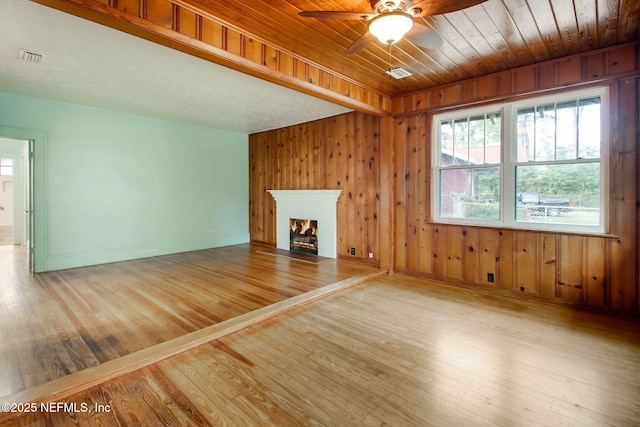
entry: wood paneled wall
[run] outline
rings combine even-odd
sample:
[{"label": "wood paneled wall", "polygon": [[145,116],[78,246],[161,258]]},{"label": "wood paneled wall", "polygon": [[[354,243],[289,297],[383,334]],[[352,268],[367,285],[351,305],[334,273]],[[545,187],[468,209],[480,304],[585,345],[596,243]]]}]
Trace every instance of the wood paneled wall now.
[{"label": "wood paneled wall", "polygon": [[[267,190],[312,189],[342,189],[338,201],[338,256],[369,260],[369,252],[374,254],[373,262],[379,262],[380,164],[380,138],[381,118],[367,114],[354,112],[304,124],[253,134],[249,138],[250,230],[251,240],[276,245],[275,216],[275,202]],[[356,255],[350,255],[350,248],[356,248]],[[319,232],[323,232],[320,223]]]},{"label": "wood paneled wall", "polygon": [[[509,92],[496,91],[497,75],[393,99],[398,113],[390,119],[354,113],[250,136],[250,233],[253,241],[275,244],[275,204],[266,189],[308,189],[339,188],[343,190],[338,209],[339,256],[348,257],[350,247],[358,248],[356,258],[366,260],[370,251],[384,268],[423,276],[463,286],[478,287],[491,291],[536,299],[629,312],[638,312],[640,250],[637,201],[640,197],[639,171],[640,95],[638,43],[507,72],[514,96],[524,97],[592,84],[608,85],[610,92],[609,139],[610,168],[609,175],[610,235],[590,235],[437,224],[431,218],[430,170],[431,124],[433,114],[443,110],[503,99]],[[545,73],[533,70],[555,70],[553,81],[540,78]],[[457,94],[434,103],[419,101],[438,99],[443,92]],[[618,70],[604,75],[592,70]],[[488,282],[488,273],[494,273],[494,282]],[[567,61],[581,66],[567,67]]]},{"label": "wood paneled wall", "polygon": [[[638,248],[640,244],[638,235],[639,165],[640,96],[638,43],[622,47],[524,68],[455,85],[407,95],[394,100],[395,110],[414,114],[396,114],[392,128],[395,172],[394,191],[394,265],[396,270],[417,274],[453,283],[580,305],[593,306],[629,312],[639,310]],[[432,222],[430,194],[431,126],[433,114],[451,108],[465,107],[477,103],[504,98],[511,95],[531,96],[552,90],[564,90],[587,84],[608,85],[610,92],[609,119],[609,208],[610,235],[599,236],[438,224]],[[604,80],[601,76],[613,74],[621,76]],[[488,273],[494,274],[495,282],[488,282]]]},{"label": "wood paneled wall", "polygon": [[493,101],[511,99],[565,87],[571,87],[599,82],[607,82],[614,78],[620,78],[637,75],[639,69],[640,51],[640,41],[623,45],[536,64],[467,80],[455,84],[445,85],[397,96],[392,99],[392,114],[397,115],[432,111],[448,108],[455,108]]}]

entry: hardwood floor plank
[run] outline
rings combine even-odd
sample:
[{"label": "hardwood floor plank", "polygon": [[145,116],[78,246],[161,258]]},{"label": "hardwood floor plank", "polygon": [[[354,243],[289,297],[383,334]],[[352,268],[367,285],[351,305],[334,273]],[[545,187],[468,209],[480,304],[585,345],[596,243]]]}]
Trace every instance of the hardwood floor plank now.
[{"label": "hardwood floor plank", "polygon": [[[179,354],[216,339],[243,329],[272,317],[354,286],[387,273],[375,269],[373,272],[365,273],[297,296],[259,309],[188,334],[101,364],[97,366],[79,371],[1,398],[0,403],[33,402],[50,402],[64,399],[78,392],[151,365],[169,357]],[[0,420],[4,417],[10,415],[0,413]]]},{"label": "hardwood floor plank", "polygon": [[[75,413],[47,411],[4,420],[12,425],[179,425],[378,426],[383,425],[584,426],[640,426],[640,321],[509,298],[478,291],[442,285],[398,274],[378,278],[285,309],[286,300],[243,316],[256,316],[250,323],[241,318],[224,321],[230,329],[217,332],[211,329],[190,344],[198,346],[180,349],[181,341],[160,344],[169,347],[166,356],[178,348],[176,355],[139,366],[137,370],[102,378],[48,399],[67,403],[112,405],[110,412]],[[92,375],[91,369],[101,370],[122,362],[126,357],[69,376]],[[12,397],[35,401],[27,391]],[[129,357],[142,358],[143,350]]]},{"label": "hardwood floor plank", "polygon": [[377,268],[352,262],[334,260],[317,265],[261,254],[262,246],[240,245],[229,247],[31,275],[26,270],[26,254],[18,247],[0,248],[0,264],[4,267],[0,289],[0,323],[1,327],[0,356],[9,362],[0,371],[3,395],[7,396],[117,359],[285,300],[367,272],[378,272]]}]

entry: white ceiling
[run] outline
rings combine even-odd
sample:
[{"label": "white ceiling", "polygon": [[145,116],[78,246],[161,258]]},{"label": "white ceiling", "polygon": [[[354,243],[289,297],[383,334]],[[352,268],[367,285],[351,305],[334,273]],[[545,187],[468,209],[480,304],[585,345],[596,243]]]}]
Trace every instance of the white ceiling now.
[{"label": "white ceiling", "polygon": [[[26,0],[0,0],[0,91],[210,127],[247,133],[279,128],[344,113],[348,109],[232,70],[206,61]],[[44,54],[41,64],[34,64],[19,59],[20,48]]]}]

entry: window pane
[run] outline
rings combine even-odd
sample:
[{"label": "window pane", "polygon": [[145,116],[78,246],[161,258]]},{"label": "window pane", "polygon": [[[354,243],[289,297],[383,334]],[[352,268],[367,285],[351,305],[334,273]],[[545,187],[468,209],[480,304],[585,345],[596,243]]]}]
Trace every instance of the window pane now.
[{"label": "window pane", "polygon": [[516,222],[541,222],[595,226],[599,225],[600,219],[600,163],[581,163],[579,164],[521,166],[516,168]]},{"label": "window pane", "polygon": [[0,160],[0,176],[11,176],[13,173],[13,159],[7,159],[3,158],[1,159]]},{"label": "window pane", "polygon": [[501,118],[500,114],[490,114],[486,116],[485,127],[485,163],[497,164],[501,162],[501,158],[502,154],[501,149]]},{"label": "window pane", "polygon": [[537,113],[535,117],[535,159],[531,159],[529,160],[542,161],[553,160],[555,152],[555,127],[556,123],[554,103],[549,105],[539,106],[537,108]]},{"label": "window pane", "polygon": [[517,155],[517,162],[545,161],[583,159],[595,159],[600,157],[600,97],[583,100],[544,105],[526,109],[518,110]]},{"label": "window pane", "polygon": [[466,119],[462,120],[456,120],[454,123],[454,158],[455,164],[460,165],[469,165],[468,156],[468,123]]},{"label": "window pane", "polygon": [[440,140],[441,144],[440,153],[440,166],[449,166],[453,164],[453,131],[452,122],[449,121],[441,123],[440,132]]},{"label": "window pane", "polygon": [[556,112],[556,127],[557,131],[555,160],[561,160],[576,159],[577,155],[577,104],[575,100],[567,103],[558,104]]},{"label": "window pane", "polygon": [[533,107],[529,109],[519,110],[517,113],[517,145],[516,149],[517,153],[517,162],[524,162],[533,161],[535,158],[534,154],[535,144],[535,111]]},{"label": "window pane", "polygon": [[601,135],[600,122],[601,118],[600,107],[600,98],[592,98],[594,99],[582,100],[579,102],[578,113],[579,126],[578,133],[579,137],[578,150],[578,154],[579,158],[587,159],[591,159],[600,157],[601,143]]},{"label": "window pane", "polygon": [[484,148],[485,142],[485,119],[483,115],[478,117],[470,117],[468,126],[469,136],[469,160],[471,164],[483,164],[485,161],[485,152]]},{"label": "window pane", "polygon": [[491,167],[489,168],[470,168],[442,170],[440,174],[441,194],[440,216],[450,218],[466,218],[484,220],[499,220],[499,193],[500,167]]}]

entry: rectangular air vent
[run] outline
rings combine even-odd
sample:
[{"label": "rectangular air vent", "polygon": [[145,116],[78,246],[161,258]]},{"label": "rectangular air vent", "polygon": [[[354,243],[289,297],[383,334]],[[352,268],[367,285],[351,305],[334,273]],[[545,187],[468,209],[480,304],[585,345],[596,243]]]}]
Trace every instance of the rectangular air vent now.
[{"label": "rectangular air vent", "polygon": [[24,49],[20,49],[19,52],[19,59],[32,63],[38,64],[42,62],[43,56],[43,55],[35,52]]},{"label": "rectangular air vent", "polygon": [[404,69],[400,68],[394,68],[387,71],[385,72],[394,78],[397,79],[401,79],[412,75],[410,72]]}]

